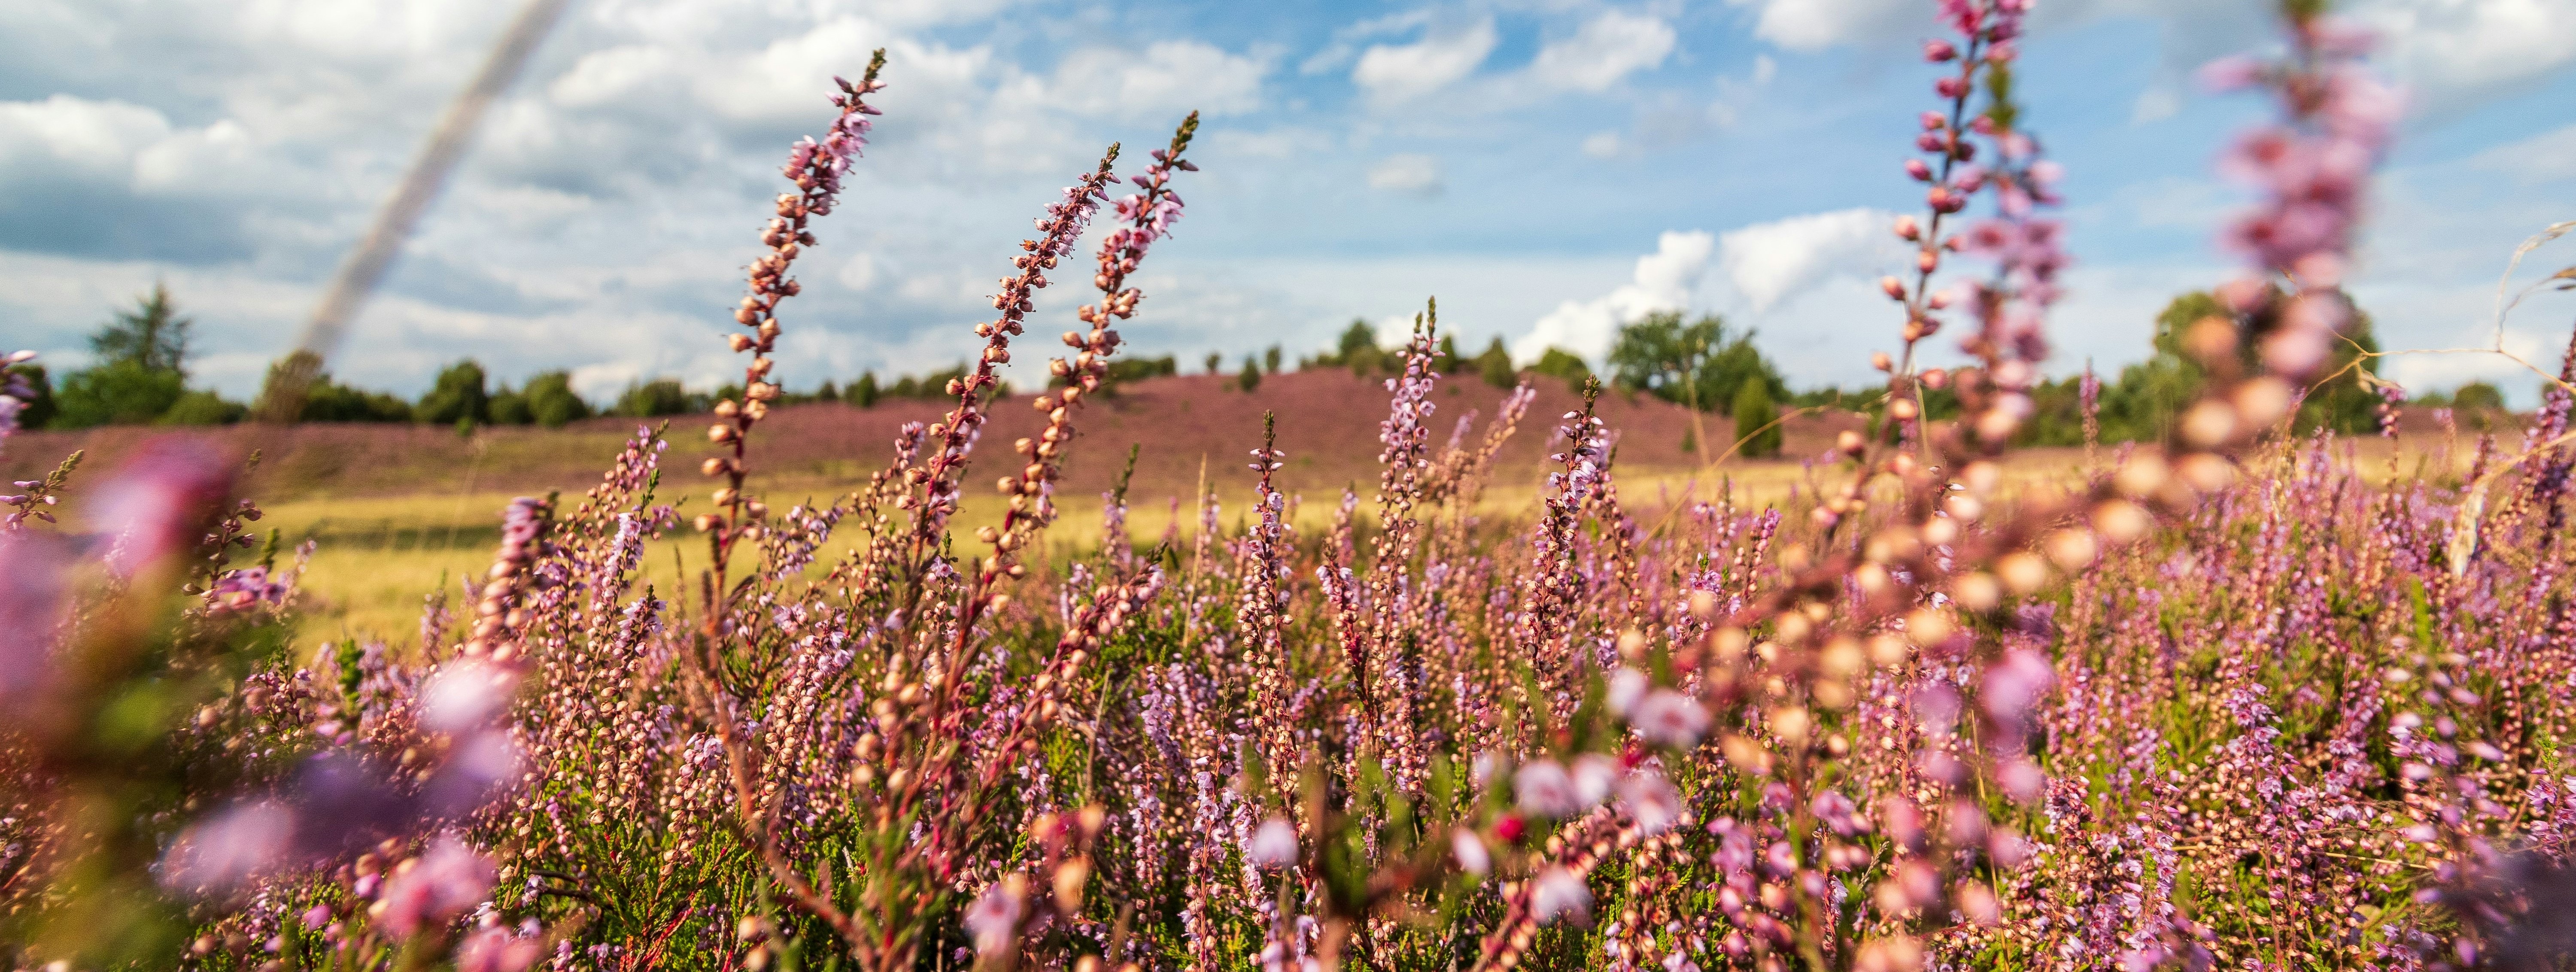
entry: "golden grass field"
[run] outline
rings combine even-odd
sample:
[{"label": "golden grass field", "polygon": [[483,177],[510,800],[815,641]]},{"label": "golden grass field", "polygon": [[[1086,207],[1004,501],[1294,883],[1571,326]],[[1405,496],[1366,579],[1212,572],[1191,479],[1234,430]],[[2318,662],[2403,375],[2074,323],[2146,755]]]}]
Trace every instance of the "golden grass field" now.
[{"label": "golden grass field", "polygon": [[[508,492],[480,491],[349,498],[308,497],[269,505],[261,527],[277,530],[288,547],[309,536],[318,542],[303,586],[308,639],[374,638],[397,644],[413,642],[425,596],[443,587],[461,604],[460,579],[488,568],[496,541],[499,512],[514,496]],[[1655,528],[1678,502],[1716,494],[1702,483],[1726,485],[1740,504],[1778,503],[1811,477],[1831,484],[1847,473],[1830,469],[1806,470],[1799,462],[1731,462],[1707,471],[1680,469],[1631,470],[1619,480],[1622,500],[1643,525]],[[1141,546],[1154,544],[1179,517],[1182,543],[1195,539],[1199,517],[1181,491],[1131,492],[1130,536]],[[705,536],[684,528],[648,547],[646,581],[670,592],[708,566]],[[2394,470],[2387,462],[2391,449],[2375,439],[2356,442],[2358,460],[2373,478],[2466,467],[2469,449],[2439,442],[2408,450]],[[1103,502],[1097,495],[1068,495],[1062,500],[1063,516],[1049,531],[1051,555],[1057,560],[1099,545]],[[2082,449],[2025,450],[2008,463],[2008,481],[2024,488],[2073,484],[2086,466]],[[1479,503],[1480,515],[1517,519],[1535,506],[1541,469],[1502,469]],[[759,489],[777,507],[808,496],[825,502],[865,479],[854,466],[848,475],[820,476],[807,471],[762,482]],[[1250,475],[1232,470],[1210,470],[1224,529],[1235,530],[1248,505]],[[1306,493],[1294,507],[1301,532],[1326,529],[1339,495]],[[970,493],[956,524],[962,535],[999,520],[1002,504],[998,497]],[[663,499],[680,501],[685,512],[706,503],[692,475],[667,479]],[[856,531],[844,530],[823,562],[846,551]],[[2103,449],[2097,461],[2110,462],[2112,450]]]}]

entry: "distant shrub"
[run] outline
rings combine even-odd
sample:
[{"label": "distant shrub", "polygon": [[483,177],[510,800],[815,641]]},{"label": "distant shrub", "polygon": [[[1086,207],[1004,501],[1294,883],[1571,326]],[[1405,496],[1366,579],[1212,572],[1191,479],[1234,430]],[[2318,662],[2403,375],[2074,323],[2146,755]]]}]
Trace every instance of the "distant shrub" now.
[{"label": "distant shrub", "polygon": [[1569,389],[1580,392],[1586,381],[1593,377],[1591,369],[1582,357],[1562,348],[1552,346],[1547,348],[1529,370],[1541,375],[1559,378],[1565,381]]},{"label": "distant shrub", "polygon": [[555,428],[593,415],[592,406],[571,389],[569,372],[549,370],[530,377],[522,393],[526,399],[528,414],[535,423],[550,428]]},{"label": "distant shrub", "polygon": [[489,394],[486,388],[487,377],[483,368],[475,361],[467,358],[452,365],[440,372],[431,390],[424,395],[413,411],[419,421],[441,424],[453,424],[460,421],[481,423],[489,421]]},{"label": "distant shrub", "polygon": [[185,375],[175,370],[149,367],[139,361],[116,361],[69,374],[56,394],[58,412],[52,424],[57,427],[77,429],[114,424],[146,424],[157,420],[174,406],[184,394]]},{"label": "distant shrub", "polygon": [[1258,361],[1247,355],[1237,376],[1236,383],[1240,390],[1247,393],[1257,390],[1262,380],[1262,370]]},{"label": "distant shrub", "polygon": [[676,378],[661,378],[631,385],[621,393],[610,414],[628,417],[643,418],[687,414],[703,411],[706,406],[697,396],[689,394]]},{"label": "distant shrub", "polygon": [[1735,392],[1730,413],[1739,440],[1738,453],[1749,458],[1768,458],[1779,455],[1784,437],[1782,427],[1776,423],[1778,416],[1777,409],[1767,384],[1761,381],[1743,381]]},{"label": "distant shrub", "polygon": [[186,392],[157,420],[157,424],[175,426],[210,426],[232,424],[242,420],[248,415],[248,406],[227,400],[211,390],[191,390]]}]

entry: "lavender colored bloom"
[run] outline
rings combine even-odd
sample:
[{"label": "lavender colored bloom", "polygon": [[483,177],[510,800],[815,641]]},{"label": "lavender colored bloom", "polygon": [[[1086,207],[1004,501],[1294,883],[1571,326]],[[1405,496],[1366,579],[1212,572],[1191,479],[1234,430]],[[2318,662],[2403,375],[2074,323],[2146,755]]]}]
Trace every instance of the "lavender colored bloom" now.
[{"label": "lavender colored bloom", "polygon": [[1588,917],[1593,898],[1583,878],[1563,867],[1549,867],[1534,879],[1529,899],[1531,916],[1543,925],[1561,918],[1571,916],[1578,920]]},{"label": "lavender colored bloom", "polygon": [[1274,816],[1264,821],[1245,845],[1245,858],[1256,866],[1267,868],[1284,867],[1295,863],[1298,853],[1298,841],[1294,826],[1286,819]]},{"label": "lavender colored bloom", "polygon": [[18,531],[0,532],[0,701],[15,705],[39,691],[50,679],[54,642],[70,608],[63,585],[71,556],[62,543],[54,536]]},{"label": "lavender colored bloom", "polygon": [[1018,933],[1018,928],[1025,911],[1024,892],[1020,887],[1021,880],[1017,874],[988,886],[969,907],[963,919],[963,924],[972,937],[978,954],[989,956],[999,955],[1010,949]]},{"label": "lavender colored bloom", "polygon": [[497,869],[490,858],[468,846],[454,834],[441,834],[421,857],[403,863],[386,882],[378,900],[384,909],[379,921],[403,937],[415,934],[425,925],[442,923],[473,908],[490,891]]},{"label": "lavender colored bloom", "polygon": [[1492,865],[1492,856],[1483,839],[1473,831],[1465,828],[1458,828],[1452,832],[1452,850],[1459,867],[1468,873],[1481,877],[1490,873]]},{"label": "lavender colored bloom", "polygon": [[1573,759],[1571,776],[1577,797],[1585,809],[1596,805],[1608,797],[1622,774],[1615,761],[1599,754],[1586,753]]},{"label": "lavender colored bloom", "polygon": [[1573,779],[1561,765],[1552,760],[1539,760],[1524,765],[1515,774],[1515,793],[1517,804],[1522,812],[1538,818],[1565,818],[1581,813],[1585,806]]},{"label": "lavender colored bloom", "polygon": [[1640,737],[1650,743],[1687,749],[1696,745],[1709,728],[1711,716],[1696,700],[1670,689],[1657,689],[1647,694],[1634,709],[1630,722]]},{"label": "lavender colored bloom", "polygon": [[491,928],[480,930],[466,937],[455,953],[456,972],[522,972],[531,967],[542,952],[542,942],[537,939],[515,935],[506,929]]},{"label": "lavender colored bloom", "polygon": [[91,521],[115,538],[106,560],[119,576],[133,576],[138,570],[191,550],[203,534],[202,527],[231,488],[229,466],[205,444],[189,439],[162,439],[147,445],[99,489]]},{"label": "lavender colored bloom", "polygon": [[1619,808],[1636,821],[1641,832],[1649,836],[1660,834],[1682,819],[1683,805],[1679,791],[1660,773],[1642,770],[1630,774],[1618,784]]},{"label": "lavender colored bloom", "polygon": [[284,862],[293,850],[297,824],[296,812],[279,802],[264,801],[233,807],[187,830],[163,856],[160,881],[173,890],[206,895],[227,893]]}]

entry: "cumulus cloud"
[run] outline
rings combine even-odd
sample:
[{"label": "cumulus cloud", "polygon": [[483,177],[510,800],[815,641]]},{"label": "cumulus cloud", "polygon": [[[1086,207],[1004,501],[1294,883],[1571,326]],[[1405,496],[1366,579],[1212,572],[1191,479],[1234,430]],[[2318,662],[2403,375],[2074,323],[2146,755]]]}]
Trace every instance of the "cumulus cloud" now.
[{"label": "cumulus cloud", "polygon": [[1493,21],[1486,17],[1460,26],[1431,26],[1420,41],[1399,45],[1373,45],[1360,55],[1352,74],[1352,81],[1380,102],[1401,102],[1427,95],[1473,74],[1500,40]]},{"label": "cumulus cloud", "polygon": [[1871,208],[1855,208],[1779,219],[1726,232],[1720,240],[1719,266],[1732,290],[1756,313],[1768,311],[1833,276],[1873,275],[1902,254],[1888,229],[1893,214]]},{"label": "cumulus cloud", "polygon": [[1242,113],[1258,106],[1261,82],[1269,69],[1266,59],[1234,54],[1203,42],[1184,40],[1153,43],[1140,54],[1105,48],[1086,49],[1064,58],[1049,89],[1058,93],[1056,103],[1083,114],[1150,117],[1197,109],[1210,116]]},{"label": "cumulus cloud", "polygon": [[1729,5],[1755,8],[1755,36],[1781,47],[1799,51],[1814,51],[1841,44],[1882,42],[1904,39],[1926,31],[1922,5],[1914,0],[1728,0]]},{"label": "cumulus cloud", "polygon": [[1585,23],[1573,36],[1545,45],[1532,64],[1531,72],[1543,82],[1593,92],[1604,91],[1631,73],[1660,66],[1674,48],[1677,38],[1675,30],[1659,18],[1610,10]]},{"label": "cumulus cloud", "polygon": [[1391,156],[1370,169],[1367,176],[1368,185],[1376,189],[1414,195],[1426,196],[1438,194],[1443,188],[1441,168],[1437,159],[1428,155],[1407,153]]},{"label": "cumulus cloud", "polygon": [[2352,17],[2379,30],[2396,75],[2418,93],[2421,108],[2438,114],[2499,94],[2522,89],[2576,61],[2576,4],[2558,0],[2368,0],[2353,7]]},{"label": "cumulus cloud", "polygon": [[1618,327],[1655,311],[1688,308],[1717,246],[1717,239],[1705,231],[1666,231],[1659,236],[1657,252],[1638,258],[1631,281],[1596,299],[1565,302],[1538,320],[1530,333],[1512,343],[1514,359],[1526,362],[1537,359],[1549,346],[1563,347],[1597,362],[1607,354]]}]

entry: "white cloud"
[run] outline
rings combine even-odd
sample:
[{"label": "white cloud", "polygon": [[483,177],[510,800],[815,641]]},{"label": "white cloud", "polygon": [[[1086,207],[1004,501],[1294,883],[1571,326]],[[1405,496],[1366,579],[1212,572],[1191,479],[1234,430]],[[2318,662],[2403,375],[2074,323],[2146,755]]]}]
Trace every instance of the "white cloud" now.
[{"label": "white cloud", "polygon": [[871,254],[862,253],[854,256],[844,263],[837,273],[836,278],[842,285],[854,291],[864,291],[872,287],[879,277],[879,267]]},{"label": "white cloud", "polygon": [[1755,36],[1790,50],[1813,51],[1840,44],[1882,42],[1910,37],[1928,30],[1927,11],[1917,0],[1728,0],[1729,5],[1756,7]]},{"label": "white cloud", "polygon": [[1632,72],[1659,66],[1673,50],[1677,37],[1675,30],[1659,18],[1610,10],[1584,24],[1574,36],[1551,43],[1540,51],[1530,69],[1541,82],[1595,92],[1606,90]]},{"label": "white cloud", "polygon": [[1780,219],[1726,232],[1720,240],[1719,266],[1732,290],[1757,314],[1769,310],[1832,277],[1874,274],[1902,253],[1889,230],[1892,214],[1869,208],[1856,208]]},{"label": "white cloud", "polygon": [[1438,194],[1443,188],[1441,167],[1437,159],[1429,155],[1407,153],[1391,156],[1370,169],[1367,176],[1368,184],[1373,188],[1387,191],[1426,196]]},{"label": "white cloud", "polygon": [[1352,73],[1352,81],[1381,102],[1400,102],[1426,95],[1468,76],[1482,64],[1500,39],[1490,18],[1459,27],[1432,26],[1421,40],[1411,44],[1370,46],[1360,57]]},{"label": "white cloud", "polygon": [[2397,77],[2416,91],[2424,109],[2439,112],[2528,85],[2576,61],[2576,4],[2563,0],[2369,0],[2354,7],[2352,18],[2378,29]]},{"label": "white cloud", "polygon": [[2576,125],[2569,125],[2549,132],[2480,152],[2469,160],[2470,168],[2503,174],[2516,182],[2527,185],[2576,178]]},{"label": "white cloud", "polygon": [[1586,137],[1581,145],[1581,150],[1588,156],[1605,159],[1615,158],[1624,152],[1623,140],[1617,132],[1599,132]]},{"label": "white cloud", "polygon": [[1056,93],[1056,103],[1081,114],[1150,117],[1196,109],[1211,116],[1247,112],[1259,106],[1260,84],[1270,68],[1265,59],[1236,55],[1199,41],[1168,41],[1151,44],[1141,56],[1125,51],[1097,47],[1073,53],[1061,62],[1049,90]]},{"label": "white cloud", "polygon": [[1563,347],[1597,362],[1607,354],[1618,327],[1654,311],[1688,308],[1718,241],[1704,230],[1662,232],[1655,253],[1638,258],[1631,281],[1598,298],[1586,301],[1566,301],[1537,321],[1531,332],[1513,343],[1514,358],[1523,361],[1535,360],[1550,346]]},{"label": "white cloud", "polygon": [[0,171],[44,170],[57,174],[121,179],[131,172],[134,155],[169,136],[172,126],[158,110],[118,101],[93,101],[59,93],[43,101],[0,102]]}]

